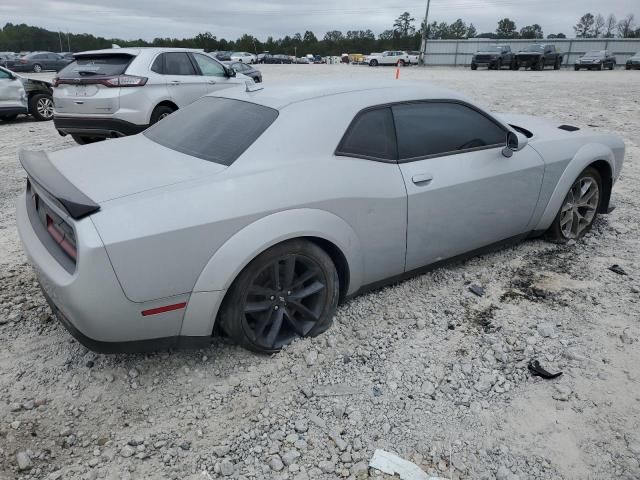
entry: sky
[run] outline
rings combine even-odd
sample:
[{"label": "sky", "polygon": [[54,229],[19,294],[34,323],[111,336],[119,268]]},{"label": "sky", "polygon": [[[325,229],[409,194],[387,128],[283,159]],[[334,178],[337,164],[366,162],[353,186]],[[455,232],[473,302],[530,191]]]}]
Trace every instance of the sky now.
[{"label": "sky", "polygon": [[[108,38],[137,39],[151,40],[155,37],[191,37],[200,32],[209,31],[219,38],[235,39],[246,32],[266,41],[267,36],[280,37],[311,29],[321,39],[328,30],[352,30],[371,29],[377,34],[392,27],[394,19],[405,10],[410,12],[418,25],[424,17],[426,0],[225,0],[0,0],[0,27],[7,23],[25,23],[55,31],[78,33],[90,33]],[[429,20],[452,22],[459,18],[476,26],[478,32],[494,31],[499,18],[508,17],[515,21],[518,29],[526,25],[537,23],[541,25],[545,34],[562,32],[573,37],[573,27],[583,13],[589,12],[606,16],[611,12],[619,19],[630,13],[636,14],[636,24],[640,23],[640,0],[431,0]]]}]

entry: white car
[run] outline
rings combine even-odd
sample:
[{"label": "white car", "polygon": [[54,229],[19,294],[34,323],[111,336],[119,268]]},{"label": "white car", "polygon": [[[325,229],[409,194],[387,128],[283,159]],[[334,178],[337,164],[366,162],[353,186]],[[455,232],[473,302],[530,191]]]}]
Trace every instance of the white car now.
[{"label": "white car", "polygon": [[230,55],[231,61],[236,61],[251,64],[256,63],[257,59],[257,56],[253,54],[246,52],[234,52]]},{"label": "white car", "polygon": [[388,65],[393,65],[404,66],[410,64],[410,58],[408,53],[404,51],[385,51],[380,54],[372,54],[366,57],[366,62],[369,66]]},{"label": "white car", "polygon": [[119,48],[84,52],[75,54],[75,61],[63,69],[54,80],[54,124],[60,135],[71,135],[78,144],[91,143],[100,139],[125,136],[138,133],[180,108],[190,104],[202,96],[227,88],[252,82],[250,78],[235,72],[207,54],[195,49],[161,48]]},{"label": "white car", "polygon": [[7,69],[0,67],[0,120],[7,121],[12,121],[19,115],[30,115],[38,121],[42,121],[51,120],[53,116],[53,105],[51,87],[50,83],[42,80],[30,79],[21,76]]}]

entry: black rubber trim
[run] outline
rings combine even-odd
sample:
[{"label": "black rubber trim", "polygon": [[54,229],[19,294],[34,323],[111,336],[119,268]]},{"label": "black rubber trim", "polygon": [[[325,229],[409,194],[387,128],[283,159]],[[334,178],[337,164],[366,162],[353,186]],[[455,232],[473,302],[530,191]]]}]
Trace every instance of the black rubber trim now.
[{"label": "black rubber trim", "polygon": [[563,124],[563,125],[558,126],[558,129],[561,129],[569,132],[578,131],[580,130],[580,128],[575,126]]},{"label": "black rubber trim", "polygon": [[74,325],[54,303],[44,290],[41,288],[43,294],[51,309],[60,322],[71,335],[80,343],[87,348],[97,353],[107,354],[128,353],[138,353],[151,352],[172,349],[187,349],[191,350],[201,348],[207,348],[212,343],[212,336],[180,336],[164,337],[144,340],[117,342],[106,342],[93,339],[85,335],[79,330]]},{"label": "black rubber trim", "polygon": [[362,286],[360,289],[345,298],[349,299],[366,292],[379,289],[386,286],[393,285],[408,279],[434,270],[445,266],[454,265],[475,257],[489,253],[515,245],[519,243],[530,236],[530,232],[517,235],[465,253],[443,260],[385,279]]},{"label": "black rubber trim", "polygon": [[79,190],[63,175],[57,170],[48,157],[45,152],[20,150],[18,154],[20,162],[31,180],[47,192],[59,202],[71,217],[77,220],[85,217],[99,210],[100,206]]},{"label": "black rubber trim", "polygon": [[134,135],[147,129],[149,124],[139,125],[119,119],[111,118],[81,117],[68,117],[55,115],[53,120],[55,128],[60,132],[65,134],[82,135],[90,137],[113,137]]},{"label": "black rubber trim", "polygon": [[25,107],[0,107],[0,116],[8,116],[12,115],[27,114],[29,110]]}]

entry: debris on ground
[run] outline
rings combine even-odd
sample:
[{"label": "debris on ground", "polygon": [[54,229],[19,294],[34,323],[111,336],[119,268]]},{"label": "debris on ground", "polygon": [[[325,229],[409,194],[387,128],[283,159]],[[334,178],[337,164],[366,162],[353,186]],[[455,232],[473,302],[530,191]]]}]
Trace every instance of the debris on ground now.
[{"label": "debris on ground", "polygon": [[400,457],[394,454],[380,449],[376,449],[369,463],[369,467],[380,471],[389,475],[398,475],[401,480],[447,480],[442,477],[437,477],[429,476],[415,464]]},{"label": "debris on ground", "polygon": [[539,376],[544,379],[554,379],[562,375],[564,372],[551,373],[549,372],[541,366],[538,360],[532,360],[528,365],[529,370],[533,376]]},{"label": "debris on ground", "polygon": [[628,275],[626,271],[620,266],[617,264],[615,264],[610,267],[609,266],[609,270],[619,275],[625,276]]},{"label": "debris on ground", "polygon": [[477,296],[480,297],[484,296],[485,292],[485,289],[482,287],[478,285],[472,284],[474,285],[469,286],[469,291],[470,291]]}]

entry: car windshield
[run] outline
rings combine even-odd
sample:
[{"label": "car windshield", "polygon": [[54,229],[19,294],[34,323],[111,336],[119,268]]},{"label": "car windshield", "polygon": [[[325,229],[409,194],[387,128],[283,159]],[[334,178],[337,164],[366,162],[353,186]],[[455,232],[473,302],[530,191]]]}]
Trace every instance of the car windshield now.
[{"label": "car windshield", "polygon": [[481,49],[478,51],[495,52],[501,52],[502,50],[502,48],[497,46],[490,46],[485,49]]},{"label": "car windshield", "polygon": [[525,51],[534,52],[540,52],[544,51],[544,47],[541,45],[529,45],[526,49]]},{"label": "car windshield", "polygon": [[585,57],[597,57],[602,56],[604,52],[600,51],[590,51],[585,54]]},{"label": "car windshield", "polygon": [[87,75],[99,75],[110,76],[123,74],[133,57],[125,54],[109,54],[107,55],[91,55],[81,56],[61,70],[58,76],[61,78],[70,78]]},{"label": "car windshield", "polygon": [[147,138],[163,146],[194,157],[229,166],[248,148],[252,145],[277,118],[278,110],[252,103],[233,99],[210,97],[203,97],[187,107],[180,109],[143,132]]}]

